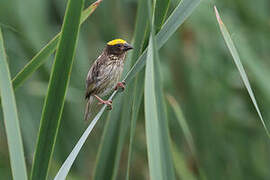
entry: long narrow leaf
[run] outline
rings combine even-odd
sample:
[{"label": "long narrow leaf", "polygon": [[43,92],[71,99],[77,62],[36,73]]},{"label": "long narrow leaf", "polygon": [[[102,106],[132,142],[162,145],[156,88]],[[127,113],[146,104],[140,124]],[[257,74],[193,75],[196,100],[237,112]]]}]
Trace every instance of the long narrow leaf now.
[{"label": "long narrow leaf", "polygon": [[[118,139],[121,123],[121,118],[119,118],[119,115],[121,115],[122,109],[121,109],[123,102],[121,101],[121,97],[114,101],[114,105],[115,107],[110,114],[110,115],[107,120],[104,130],[105,134],[104,132],[101,139],[101,144],[99,148],[98,155],[96,159],[96,164],[95,166],[93,179],[97,180],[104,179],[113,179],[114,168],[113,168],[116,161],[117,148],[118,144]],[[107,162],[109,158],[110,162]],[[109,147],[114,147],[112,148],[107,148]]]},{"label": "long narrow leaf", "polygon": [[[106,105],[104,105],[92,121],[79,140],[68,157],[62,165],[55,178],[56,179],[65,179],[65,178],[67,175],[78,154],[80,151],[87,138],[98,121],[104,112],[106,107]],[[110,96],[109,100],[113,100],[111,99],[115,96],[117,92],[115,90],[111,96]]]},{"label": "long narrow leaf", "polygon": [[185,180],[185,179],[192,180],[196,180],[197,178],[192,174],[192,170],[188,167],[188,163],[186,162],[183,154],[177,150],[177,148],[175,144],[171,143],[171,147],[173,156],[173,159],[177,175],[182,179]]},{"label": "long narrow leaf", "polygon": [[76,47],[80,24],[81,13],[83,6],[83,0],[69,0],[67,6],[66,12],[62,28],[62,33],[60,37],[60,40],[53,67],[49,83],[48,92],[45,101],[42,114],[37,144],[34,159],[32,170],[31,179],[46,179],[47,174],[55,143],[57,136],[59,126],[64,105],[65,97],[67,89],[73,62]]},{"label": "long narrow leaf", "polygon": [[[159,60],[158,51],[156,47],[156,41],[154,23],[154,15],[150,15],[151,9],[150,0],[148,1],[149,17],[152,22],[150,35],[149,46],[147,52],[147,58],[145,70],[145,87],[144,91],[145,95],[144,97],[145,107],[145,124],[146,130],[147,150],[149,166],[150,175],[150,179],[160,180],[164,180],[168,179],[172,180],[175,179],[174,168],[171,155],[170,146],[169,134],[168,123],[166,116],[164,100],[160,76],[159,65]],[[154,8],[155,6],[155,0],[154,2]]]},{"label": "long narrow leaf", "polygon": [[67,176],[70,169],[78,154],[84,143],[94,127],[98,120],[100,118],[104,111],[106,106],[103,106],[102,108],[96,116],[91,122],[87,129],[86,130],[83,134],[74,148],[67,159],[65,161],[58,172],[54,179],[55,180],[62,180],[66,179],[66,175]]},{"label": "long narrow leaf", "polygon": [[[133,88],[133,97],[132,102],[133,100],[131,117],[130,136],[129,149],[127,167],[126,176],[126,180],[128,180],[130,175],[130,168],[132,160],[133,144],[135,136],[136,125],[137,121],[137,117],[139,112],[139,108],[141,103],[144,91],[144,75],[145,75],[144,71],[139,73],[136,77],[134,81],[135,82],[130,84],[132,90]],[[170,2],[170,0],[157,0],[155,9],[155,24],[156,32],[159,32],[166,18],[167,13]],[[148,35],[148,31],[145,32],[146,37],[144,39],[144,43],[143,43],[139,41],[137,42],[143,44],[147,44],[149,36]],[[133,54],[136,58],[137,59],[141,53],[142,52],[134,52]],[[144,5],[143,3],[144,8],[146,8],[145,12],[149,10],[147,10],[147,4],[146,6],[147,1],[143,1]],[[137,39],[136,34],[135,35],[134,39]],[[144,17],[144,19],[148,19],[146,18]]]},{"label": "long narrow leaf", "polygon": [[168,101],[171,105],[177,118],[179,124],[183,131],[184,135],[186,139],[190,149],[193,154],[193,156],[196,156],[194,143],[193,138],[187,123],[185,119],[182,111],[180,106],[177,102],[172,96],[168,95],[167,97]]},{"label": "long narrow leaf", "polygon": [[20,128],[17,111],[15,98],[12,86],[11,80],[10,73],[6,56],[1,28],[0,29],[0,92],[2,99],[2,103],[4,118],[4,122],[6,131],[7,139],[9,150],[11,166],[13,178],[15,180],[27,180],[27,174],[25,162],[24,157],[24,153],[22,140]]},{"label": "long narrow leaf", "polygon": [[155,13],[155,28],[157,33],[161,28],[164,23],[164,22],[166,18],[167,12],[170,4],[170,0],[157,0],[155,10],[156,8]]},{"label": "long narrow leaf", "polygon": [[135,136],[136,125],[139,112],[139,108],[142,101],[144,89],[144,72],[140,72],[136,77],[134,81],[134,86],[133,99],[132,110],[131,119],[130,134],[129,151],[128,156],[127,169],[126,176],[126,180],[128,180],[130,175],[130,168],[132,160],[133,146],[133,144]]},{"label": "long narrow leaf", "polygon": [[[18,87],[24,83],[24,81],[28,79],[39,67],[45,63],[47,59],[56,49],[57,45],[59,41],[59,38],[61,34],[61,32],[59,32],[53,39],[36,54],[24,67],[12,80],[14,89],[18,88]],[[80,25],[93,13],[98,6],[99,4],[102,0],[98,0],[92,4],[86,9],[82,12],[80,23]]]},{"label": "long narrow leaf", "polygon": [[[167,96],[168,102],[169,102],[176,116],[178,122],[182,130],[189,147],[191,151],[191,153],[194,159],[195,164],[199,171],[200,179],[206,179],[205,173],[204,172],[200,166],[197,156],[197,153],[195,147],[194,141],[192,135],[185,118],[183,114],[182,110],[179,104],[172,96],[168,95]],[[193,175],[192,174],[188,173],[185,173],[186,171],[183,166],[184,166],[182,161],[179,165],[180,156],[180,152],[177,151],[176,146],[172,141],[171,145],[173,153],[174,163],[176,167],[176,169],[180,170],[182,172],[177,172],[180,176],[181,177],[185,175],[185,174],[189,175]],[[183,173],[182,171],[183,169]]]},{"label": "long narrow leaf", "polygon": [[[194,10],[198,5],[200,2],[200,0],[184,0],[180,2],[180,3],[173,12],[166,22],[165,22],[160,31],[157,35],[157,49],[160,49],[178,28]],[[141,71],[145,64],[146,56],[146,52],[148,51],[144,51],[144,52],[138,59],[135,64],[127,74],[124,79],[127,83],[131,81],[135,76],[137,73]],[[78,142],[77,144],[69,155],[65,162],[69,160],[71,165],[72,165],[75,159],[72,157],[74,156],[76,157],[82,146],[78,146]],[[95,121],[99,120],[101,114],[103,114],[105,108],[102,108],[96,116],[88,127],[91,126],[92,122]],[[114,91],[112,95],[110,96],[109,100],[113,99],[117,93],[117,91]],[[80,143],[84,144],[86,140],[82,141],[79,140]],[[83,139],[83,135],[82,137],[79,139]],[[64,166],[63,164],[62,167]]]},{"label": "long narrow leaf", "polygon": [[259,108],[257,104],[256,99],[251,87],[247,76],[242,64],[238,53],[232,40],[228,31],[226,27],[221,19],[217,9],[216,6],[214,8],[216,15],[217,20],[221,31],[224,39],[229,50],[233,58],[234,62],[235,63],[243,81],[251,99],[259,117],[264,128],[269,138],[270,138],[270,133],[264,121]]}]

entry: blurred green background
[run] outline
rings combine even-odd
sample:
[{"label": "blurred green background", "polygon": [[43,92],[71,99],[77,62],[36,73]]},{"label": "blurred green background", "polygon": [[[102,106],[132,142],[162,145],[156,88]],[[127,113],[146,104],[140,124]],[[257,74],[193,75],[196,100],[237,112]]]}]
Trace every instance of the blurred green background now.
[{"label": "blurred green background", "polygon": [[[198,162],[200,168],[207,179],[215,180],[230,179],[265,180],[270,179],[270,145],[268,139],[223,39],[216,21],[213,9],[214,3],[218,7],[224,22],[227,26],[238,49],[266,123],[270,127],[270,65],[269,59],[270,55],[270,0],[255,1],[251,0],[221,0],[217,1],[203,0],[195,11],[160,51],[161,68],[165,94],[173,96],[181,106],[194,139]],[[53,176],[68,155],[89,122],[83,122],[84,104],[85,78],[91,63],[101,52],[106,42],[115,38],[122,38],[130,42],[132,38],[135,21],[137,4],[136,0],[104,0],[89,19],[82,25],[77,50],[58,138],[56,144],[50,175]],[[0,25],[3,31],[8,59],[12,77],[50,40],[60,31],[66,5],[66,1],[60,0],[0,0]],[[31,166],[43,103],[47,88],[53,57],[53,56],[21,87],[16,90],[16,97],[25,151],[25,155],[28,168]],[[76,160],[68,179],[89,179],[92,175],[97,155],[97,151],[106,120],[105,115],[95,128],[88,139],[86,144]],[[133,160],[131,166],[131,179],[149,179],[146,149],[143,105],[142,103],[136,130]],[[168,104],[167,113],[169,118],[171,135],[182,164],[194,177],[198,177],[198,166],[195,159],[190,150],[172,109]],[[0,109],[0,179],[11,179],[11,174],[8,150],[3,121],[3,116]],[[127,136],[125,143],[119,168],[118,179],[125,178],[129,139]],[[169,14],[179,1],[171,0]],[[90,5],[93,1],[86,0],[85,7]]]}]

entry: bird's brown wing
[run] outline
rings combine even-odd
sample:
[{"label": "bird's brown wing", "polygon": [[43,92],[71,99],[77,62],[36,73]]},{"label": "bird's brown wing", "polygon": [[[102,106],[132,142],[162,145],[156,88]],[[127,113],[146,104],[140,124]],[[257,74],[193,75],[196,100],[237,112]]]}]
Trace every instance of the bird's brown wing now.
[{"label": "bird's brown wing", "polygon": [[102,55],[98,57],[94,63],[92,65],[87,75],[86,82],[86,89],[85,98],[87,101],[86,107],[85,108],[85,112],[84,119],[87,120],[91,118],[98,111],[100,107],[97,107],[96,104],[96,99],[92,96],[90,95],[97,93],[98,87],[98,83],[100,82],[100,78],[99,77],[101,73],[100,71],[106,60],[104,54],[102,54]]},{"label": "bird's brown wing", "polygon": [[103,54],[99,56],[92,65],[88,73],[86,80],[86,89],[85,98],[88,99],[89,99],[90,95],[95,92],[96,86],[99,80],[100,68],[105,61],[105,57]]}]

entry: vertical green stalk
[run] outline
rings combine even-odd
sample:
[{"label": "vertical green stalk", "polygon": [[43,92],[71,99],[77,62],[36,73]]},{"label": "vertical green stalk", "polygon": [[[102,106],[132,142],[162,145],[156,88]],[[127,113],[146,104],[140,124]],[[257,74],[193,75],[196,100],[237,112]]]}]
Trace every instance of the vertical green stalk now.
[{"label": "vertical green stalk", "polygon": [[168,9],[169,9],[170,1],[171,0],[157,0],[155,10],[155,21],[154,19],[155,31],[158,32],[159,32],[161,28],[165,21]]},{"label": "vertical green stalk", "polygon": [[4,117],[4,121],[6,132],[9,150],[11,166],[13,178],[15,180],[27,180],[27,172],[25,163],[23,146],[20,128],[17,111],[15,98],[13,89],[11,81],[10,73],[6,56],[3,39],[1,28],[0,29],[0,94],[2,98],[2,105]]},{"label": "vertical green stalk", "polygon": [[[160,180],[175,179],[174,169],[170,147],[170,141],[168,123],[165,110],[165,104],[162,89],[159,67],[159,58],[157,49],[155,31],[154,24],[154,7],[152,15],[151,13],[151,0],[148,1],[149,16],[151,23],[152,21],[151,28],[149,44],[147,52],[147,56],[145,72],[145,100],[145,120],[146,128],[147,150],[149,166],[150,176],[151,179]],[[154,2],[154,6],[155,8],[155,0]]]},{"label": "vertical green stalk", "polygon": [[31,179],[38,180],[46,179],[48,172],[50,162],[53,152],[59,126],[64,105],[65,97],[69,81],[78,37],[80,20],[81,16],[81,12],[83,7],[83,0],[69,0],[68,2],[63,24],[62,28],[62,32],[52,71],[50,78],[48,90],[43,109],[40,126],[37,145],[36,148],[32,170]]}]

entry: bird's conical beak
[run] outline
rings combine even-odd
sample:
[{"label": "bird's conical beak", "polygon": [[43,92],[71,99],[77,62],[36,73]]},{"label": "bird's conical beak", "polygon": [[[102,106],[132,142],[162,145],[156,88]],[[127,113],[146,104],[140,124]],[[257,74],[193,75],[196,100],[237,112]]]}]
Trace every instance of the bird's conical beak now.
[{"label": "bird's conical beak", "polygon": [[124,50],[127,51],[133,49],[133,48],[130,44],[126,43],[124,45]]}]

